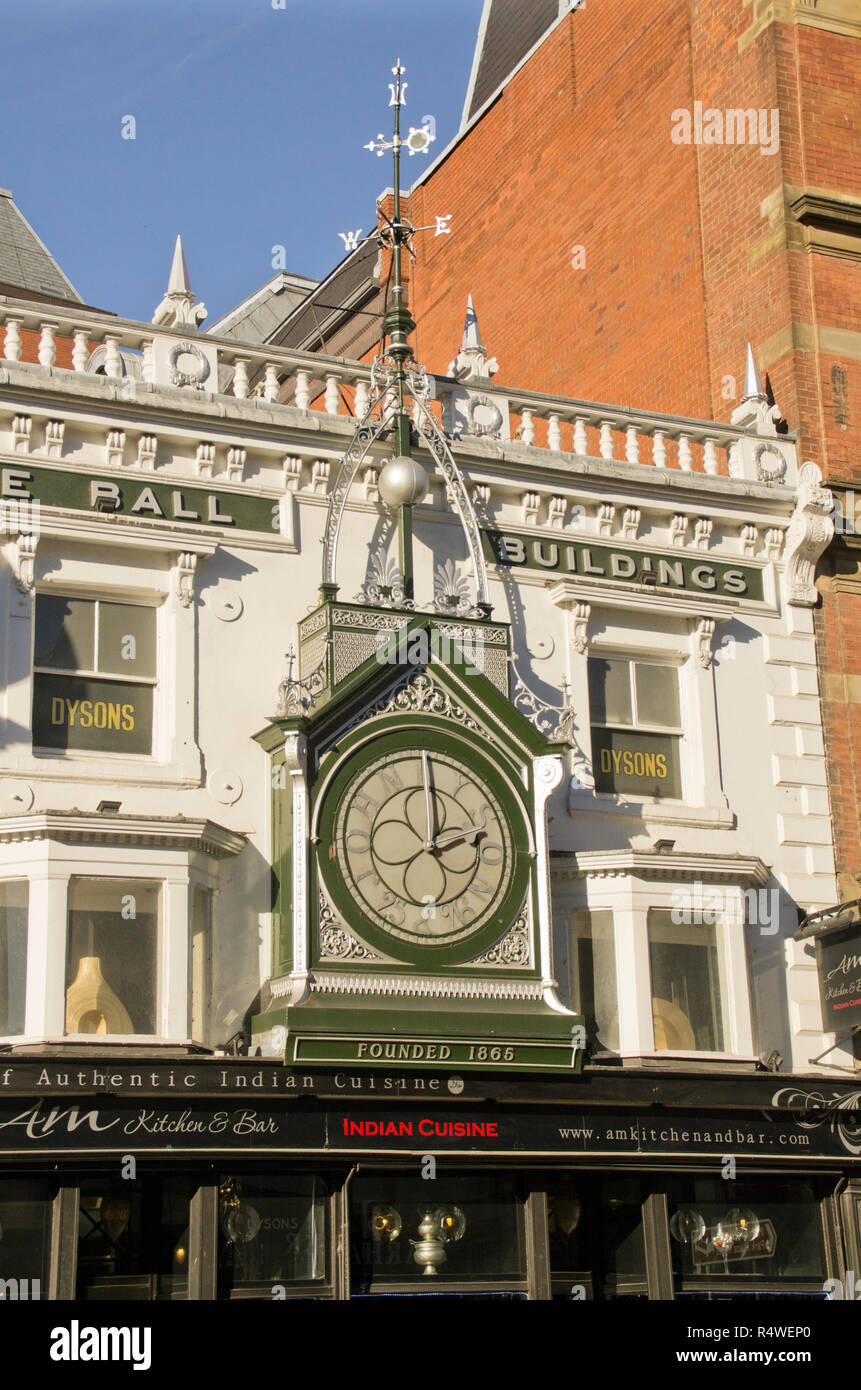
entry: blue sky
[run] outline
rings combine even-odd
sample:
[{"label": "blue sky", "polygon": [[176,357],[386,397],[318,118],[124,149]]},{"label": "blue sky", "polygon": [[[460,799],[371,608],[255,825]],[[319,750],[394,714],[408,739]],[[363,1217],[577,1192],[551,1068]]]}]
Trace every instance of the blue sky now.
[{"label": "blue sky", "polygon": [[[4,76],[0,115],[4,134],[0,178],[87,303],[148,321],[166,288],[175,235],[182,232],[192,288],[214,320],[272,276],[272,246],[286,247],[286,269],[320,279],[345,255],[339,233],[373,226],[375,195],[390,182],[390,164],[361,147],[392,124],[387,82],[398,56],[407,70],[407,125],[431,113],[437,121],[437,154],[456,132],[465,98],[482,0],[287,0],[279,10],[269,0],[20,0],[3,0],[0,21]],[[124,117],[135,118],[135,140],[122,138]],[[408,177],[418,174],[418,156],[404,165]]]}]

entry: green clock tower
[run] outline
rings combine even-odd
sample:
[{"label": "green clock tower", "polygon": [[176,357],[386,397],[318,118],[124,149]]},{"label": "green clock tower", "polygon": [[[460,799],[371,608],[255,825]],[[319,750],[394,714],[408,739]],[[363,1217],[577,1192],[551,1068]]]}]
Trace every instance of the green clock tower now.
[{"label": "green clock tower", "polygon": [[[371,400],[341,464],[330,498],[323,543],[323,574],[319,605],[299,624],[299,674],[291,652],[276,715],[257,739],[271,759],[274,900],[271,1002],[254,1022],[257,1033],[286,1030],[285,1062],[552,1072],[580,1067],[584,1022],[558,1001],[553,969],[546,801],[562,778],[565,744],[551,742],[511,703],[510,627],[493,621],[480,533],[464,478],[428,401],[428,382],[408,343],[413,324],[406,303],[400,265],[416,231],[400,214],[400,150],[425,151],[432,137],[423,127],[400,137],[403,70],[398,62],[392,87],[395,136],[370,148],[394,151],[394,215],[377,235],[392,258],[392,305],[384,324],[389,346],[375,362]],[[427,492],[428,474],[413,448],[443,477],[449,501],[460,518],[472,570],[474,602],[466,600],[462,586],[426,612],[416,600],[412,557],[413,508]],[[337,579],[338,542],[351,486],[361,467],[380,462],[379,493],[398,525],[398,563],[379,563],[376,582],[364,586],[364,602],[341,602]]]}]

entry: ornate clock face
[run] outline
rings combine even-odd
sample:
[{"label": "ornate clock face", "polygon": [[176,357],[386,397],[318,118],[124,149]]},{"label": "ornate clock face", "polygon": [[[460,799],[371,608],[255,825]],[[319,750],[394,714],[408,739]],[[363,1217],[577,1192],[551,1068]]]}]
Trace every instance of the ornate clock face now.
[{"label": "ornate clock face", "polygon": [[329,860],[336,860],[340,878],[356,908],[391,940],[427,947],[448,946],[467,941],[496,917],[512,886],[517,852],[509,817],[490,777],[478,770],[481,759],[469,763],[447,751],[442,741],[432,746],[391,751],[365,762],[345,783],[332,824]]}]

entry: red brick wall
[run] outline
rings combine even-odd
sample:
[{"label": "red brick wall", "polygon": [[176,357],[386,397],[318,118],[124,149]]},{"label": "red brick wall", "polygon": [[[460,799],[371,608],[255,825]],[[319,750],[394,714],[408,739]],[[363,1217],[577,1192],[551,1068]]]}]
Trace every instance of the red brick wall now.
[{"label": "red brick wall", "polygon": [[[467,295],[472,292],[485,345],[500,362],[498,383],[688,415],[727,419],[741,393],[746,345],[750,340],[791,430],[798,431],[801,458],[819,462],[827,479],[861,486],[861,366],[857,340],[835,339],[831,330],[860,331],[861,262],[829,250],[811,250],[783,195],[785,187],[861,196],[857,93],[861,88],[861,44],[833,32],[784,22],[770,24],[752,41],[743,40],[759,7],[736,0],[611,0],[571,13],[509,84],[495,104],[413,195],[409,215],[418,226],[451,212],[452,236],[420,235],[411,291],[418,355],[432,372],[444,372],[459,346]],[[844,675],[861,675],[861,595],[827,592],[816,626],[827,682],[823,704],[840,868],[861,871],[861,831],[856,795],[854,747],[861,749],[861,706],[833,697]],[[697,101],[721,109],[779,110],[780,142],[776,155],[762,155],[758,145],[676,145],[671,141],[672,113]],[[573,246],[585,247],[586,269],[571,268]]]}]

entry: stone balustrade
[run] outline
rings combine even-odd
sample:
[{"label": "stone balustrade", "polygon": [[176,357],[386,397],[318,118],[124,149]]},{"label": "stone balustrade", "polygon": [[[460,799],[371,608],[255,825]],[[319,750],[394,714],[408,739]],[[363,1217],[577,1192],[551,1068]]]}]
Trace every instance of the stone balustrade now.
[{"label": "stone balustrade", "polygon": [[[40,368],[53,374],[85,371],[123,380],[123,394],[133,397],[140,382],[143,390],[198,386],[207,395],[355,418],[364,416],[370,397],[370,365],[268,345],[259,350],[237,341],[179,329],[168,329],[79,310],[66,314],[52,307],[50,319],[24,302],[0,296],[0,361],[12,364],[24,361],[24,332],[33,341]],[[447,400],[466,398],[466,428],[453,428],[451,433],[528,446],[539,465],[553,454],[760,482],[796,485],[797,465],[793,435],[778,435],[751,420],[738,425],[684,418],[502,387],[461,386],[448,378],[432,377],[428,406],[445,424]],[[57,366],[57,339],[71,343],[71,368]],[[476,425],[478,406],[501,425]]]}]

